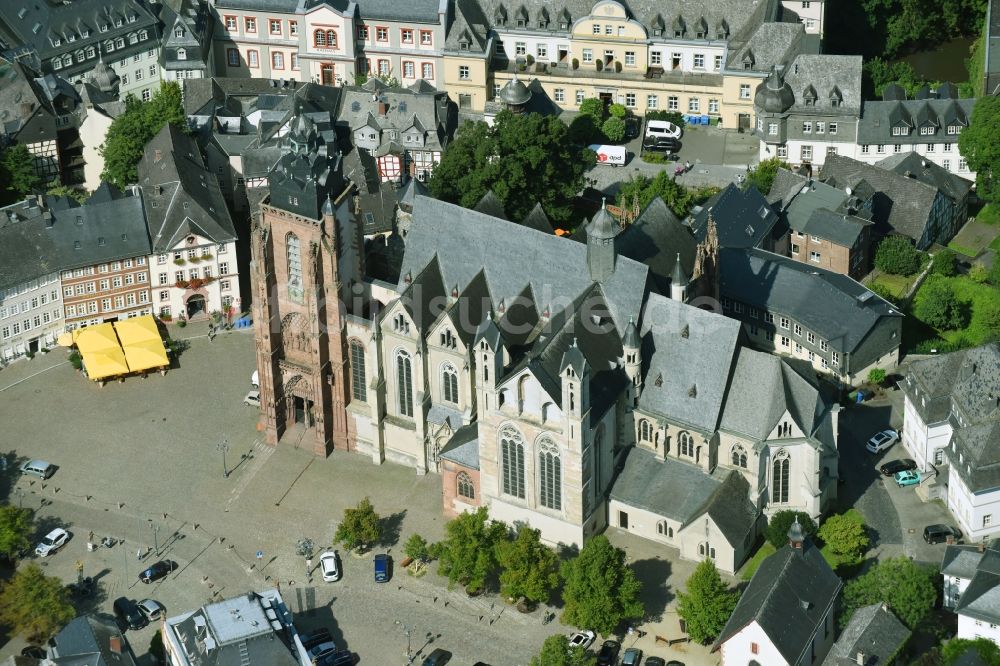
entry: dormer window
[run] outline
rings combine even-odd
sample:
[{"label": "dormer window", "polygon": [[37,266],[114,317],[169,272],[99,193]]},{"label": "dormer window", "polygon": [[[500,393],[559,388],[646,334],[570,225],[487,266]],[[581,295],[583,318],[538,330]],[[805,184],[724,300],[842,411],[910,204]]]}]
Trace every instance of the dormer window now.
[{"label": "dormer window", "polygon": [[184,30],[182,27],[179,27],[175,28],[174,33],[175,37],[183,37],[184,35]]},{"label": "dormer window", "polygon": [[176,52],[176,56],[178,60],[186,60],[187,58],[186,49],[182,48],[178,48]]},{"label": "dormer window", "polygon": [[53,38],[52,41],[52,45],[56,47],[60,46],[62,41],[58,38]]},{"label": "dormer window", "polygon": [[654,28],[653,31],[653,36],[657,37],[662,36],[662,29],[658,28]]},{"label": "dormer window", "polygon": [[526,23],[525,19],[521,18],[517,18],[517,27],[521,28],[525,27]]}]

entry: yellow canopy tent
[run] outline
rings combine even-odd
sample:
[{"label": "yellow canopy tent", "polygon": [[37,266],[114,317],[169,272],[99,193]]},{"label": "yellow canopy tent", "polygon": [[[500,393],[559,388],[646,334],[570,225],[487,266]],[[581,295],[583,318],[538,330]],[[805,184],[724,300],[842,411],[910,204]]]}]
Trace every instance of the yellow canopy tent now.
[{"label": "yellow canopy tent", "polygon": [[150,369],[167,367],[170,363],[154,318],[150,314],[145,316],[122,320],[115,322],[114,327],[129,367],[132,372],[139,372]]},{"label": "yellow canopy tent", "polygon": [[93,380],[97,380],[112,376],[128,374],[129,368],[112,325],[105,323],[74,331],[76,344],[83,358],[83,363],[86,368],[88,377]]},{"label": "yellow canopy tent", "polygon": [[95,381],[105,379],[109,377],[123,376],[129,373],[129,368],[121,351],[109,350],[92,352],[83,355],[88,377]]}]

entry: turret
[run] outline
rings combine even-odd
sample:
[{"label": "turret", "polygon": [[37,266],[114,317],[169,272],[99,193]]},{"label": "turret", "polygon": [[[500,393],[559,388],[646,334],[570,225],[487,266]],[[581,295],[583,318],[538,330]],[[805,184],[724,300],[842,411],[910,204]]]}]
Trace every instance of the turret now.
[{"label": "turret", "polygon": [[498,409],[500,405],[496,396],[496,387],[503,370],[503,353],[501,333],[491,313],[487,313],[483,322],[479,325],[473,343],[475,362],[475,382],[477,398],[477,404],[485,411]]},{"label": "turret", "polygon": [[607,210],[603,201],[602,206],[586,229],[587,235],[587,260],[591,279],[597,282],[601,282],[607,279],[614,273],[616,261],[615,239],[622,229],[614,218]]},{"label": "turret", "polygon": [[671,278],[671,284],[670,288],[671,294],[671,299],[681,302],[686,302],[687,288],[689,283],[689,279],[685,272],[681,263],[680,253],[677,254]]},{"label": "turret", "polygon": [[626,328],[622,342],[623,346],[624,359],[624,369],[632,384],[637,390],[641,383],[641,371],[640,348],[641,344],[638,330],[631,316],[629,322]]},{"label": "turret", "polygon": [[562,379],[562,410],[571,423],[581,421],[589,403],[589,367],[585,358],[574,339],[572,344],[563,355],[560,370],[560,375]]}]

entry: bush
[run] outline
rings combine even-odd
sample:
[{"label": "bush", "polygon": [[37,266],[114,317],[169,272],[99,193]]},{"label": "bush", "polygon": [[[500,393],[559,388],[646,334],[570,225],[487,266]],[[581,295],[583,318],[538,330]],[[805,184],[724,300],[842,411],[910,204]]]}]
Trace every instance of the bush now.
[{"label": "bush", "polygon": [[982,264],[977,262],[971,268],[969,272],[969,278],[974,282],[978,284],[983,284],[987,282],[989,278],[989,271]]},{"label": "bush", "polygon": [[855,560],[861,556],[868,548],[870,544],[867,529],[859,513],[854,510],[844,514],[838,514],[828,517],[818,531],[818,535],[832,552],[837,555]]},{"label": "bush", "polygon": [[931,269],[934,274],[942,275],[947,277],[951,277],[957,275],[957,258],[955,252],[949,249],[945,249],[934,255]]},{"label": "bush", "polygon": [[615,61],[614,63],[614,67],[616,72],[621,72],[622,70],[622,65],[620,61]]},{"label": "bush", "polygon": [[73,351],[68,355],[68,360],[71,364],[76,370],[82,370],[82,358],[81,354],[77,351]]},{"label": "bush", "polygon": [[868,383],[876,385],[881,385],[885,381],[886,377],[886,370],[879,368],[874,368],[869,372],[868,379]]},{"label": "bush", "polygon": [[624,119],[628,113],[626,107],[621,104],[616,103],[610,105],[608,111],[611,116],[617,118]]},{"label": "bush", "polygon": [[602,71],[603,69],[603,61],[601,60],[597,60],[595,64],[596,70],[598,71]]},{"label": "bush", "polygon": [[625,122],[620,118],[612,116],[605,121],[602,126],[602,131],[609,141],[613,143],[621,142],[624,138],[625,134]]},{"label": "bush", "polygon": [[598,98],[588,98],[582,101],[579,108],[579,114],[592,116],[597,122],[603,121],[604,107],[603,101]]},{"label": "bush", "polygon": [[811,537],[815,536],[817,528],[814,522],[807,513],[790,510],[783,510],[774,514],[769,521],[767,529],[767,540],[776,548],[780,548],[788,543],[788,532],[797,517],[804,533]]},{"label": "bush", "polygon": [[875,262],[877,268],[883,272],[897,275],[908,276],[914,274],[919,270],[921,261],[919,253],[907,238],[900,236],[888,236],[879,243],[876,253]]},{"label": "bush", "polygon": [[931,326],[940,330],[955,330],[964,328],[968,321],[967,309],[959,303],[953,289],[945,280],[939,278],[926,282],[918,293],[914,313],[918,319]]},{"label": "bush", "polygon": [[572,61],[572,68],[575,70],[579,68],[579,61],[577,58],[573,58]]},{"label": "bush", "polygon": [[898,299],[888,286],[876,281],[869,285],[868,284],[868,289],[891,304],[898,305]]},{"label": "bush", "polygon": [[647,112],[646,117],[647,120],[658,120],[670,122],[682,128],[686,125],[683,115],[679,112],[673,111],[660,110],[656,111],[651,111]]}]

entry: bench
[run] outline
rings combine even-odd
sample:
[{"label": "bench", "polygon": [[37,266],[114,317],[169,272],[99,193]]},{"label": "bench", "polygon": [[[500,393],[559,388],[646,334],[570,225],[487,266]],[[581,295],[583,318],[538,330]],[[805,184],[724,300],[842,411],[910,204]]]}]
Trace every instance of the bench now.
[{"label": "bench", "polygon": [[664,637],[659,635],[655,635],[655,644],[660,645],[665,645],[670,646],[670,640]]}]

